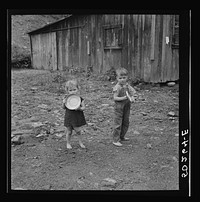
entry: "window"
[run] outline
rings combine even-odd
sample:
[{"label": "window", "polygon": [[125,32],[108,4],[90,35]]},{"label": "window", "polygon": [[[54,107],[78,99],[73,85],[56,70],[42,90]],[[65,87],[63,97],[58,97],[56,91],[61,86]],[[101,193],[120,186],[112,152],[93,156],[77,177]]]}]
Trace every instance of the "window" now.
[{"label": "window", "polygon": [[104,28],[103,33],[104,31],[104,49],[117,49],[122,48],[122,25],[109,25],[102,27]]},{"label": "window", "polygon": [[173,28],[172,43],[172,47],[174,48],[178,48],[179,46],[179,15],[175,15],[173,19]]}]

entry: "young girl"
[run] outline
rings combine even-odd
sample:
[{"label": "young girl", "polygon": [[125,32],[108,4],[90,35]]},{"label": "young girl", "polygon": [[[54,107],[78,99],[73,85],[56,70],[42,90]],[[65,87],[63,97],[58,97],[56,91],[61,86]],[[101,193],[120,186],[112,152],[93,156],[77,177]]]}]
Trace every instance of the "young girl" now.
[{"label": "young girl", "polygon": [[67,149],[72,149],[72,147],[70,143],[72,132],[74,129],[78,136],[79,142],[79,144],[81,148],[85,148],[85,147],[82,141],[81,128],[82,126],[86,124],[86,122],[83,111],[85,108],[84,100],[81,96],[81,103],[79,108],[75,110],[71,110],[66,107],[65,104],[66,100],[68,95],[75,94],[80,96],[80,89],[78,83],[76,79],[72,79],[72,80],[67,81],[65,86],[66,94],[64,99],[63,100],[63,107],[65,110],[64,125],[66,128],[66,139],[67,145],[66,143]]},{"label": "young girl", "polygon": [[134,97],[136,92],[134,88],[130,86],[127,82],[128,78],[128,72],[125,68],[121,68],[116,70],[118,83],[114,86],[113,91],[113,95],[115,103],[114,106],[114,123],[113,140],[113,144],[117,146],[122,146],[121,141],[129,140],[125,136],[129,126],[129,122],[130,110],[131,102],[135,101]]}]

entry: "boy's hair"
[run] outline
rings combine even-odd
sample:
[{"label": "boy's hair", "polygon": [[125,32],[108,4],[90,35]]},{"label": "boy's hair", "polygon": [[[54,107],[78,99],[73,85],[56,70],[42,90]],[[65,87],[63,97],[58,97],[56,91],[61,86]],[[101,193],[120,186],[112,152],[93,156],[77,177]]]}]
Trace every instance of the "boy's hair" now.
[{"label": "boy's hair", "polygon": [[77,80],[76,79],[72,79],[68,81],[67,81],[65,85],[65,89],[67,92],[70,87],[74,87],[74,86],[78,88],[79,90],[79,85]]},{"label": "boy's hair", "polygon": [[118,76],[128,76],[128,72],[127,69],[123,68],[120,68],[116,70],[117,77]]}]

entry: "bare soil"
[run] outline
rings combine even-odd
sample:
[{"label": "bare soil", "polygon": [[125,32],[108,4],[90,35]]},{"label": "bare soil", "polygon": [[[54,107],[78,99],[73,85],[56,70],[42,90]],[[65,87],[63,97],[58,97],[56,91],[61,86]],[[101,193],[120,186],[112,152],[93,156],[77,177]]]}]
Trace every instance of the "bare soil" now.
[{"label": "bare soil", "polygon": [[[87,149],[83,149],[79,147],[76,135],[73,133],[72,142],[73,149],[67,151],[63,124],[64,116],[64,111],[62,108],[62,102],[63,94],[62,83],[65,79],[61,73],[38,70],[12,70],[12,77],[11,86],[12,90],[11,109],[12,127],[11,125],[12,137],[21,137],[20,142],[12,143],[11,152],[11,189],[39,190],[179,190],[178,177],[178,163],[179,159],[178,152],[178,84],[172,87],[155,85],[137,85],[136,88],[138,95],[137,101],[131,105],[130,126],[126,136],[131,140],[124,142],[122,147],[117,147],[112,144],[113,98],[112,97],[112,88],[116,83],[103,80],[94,75],[86,79],[83,75],[78,75],[82,85],[82,95],[85,99],[86,105],[85,116],[88,124],[83,130],[84,140]],[[175,112],[174,116],[167,115],[170,111]],[[105,178],[111,179],[105,182]]]}]

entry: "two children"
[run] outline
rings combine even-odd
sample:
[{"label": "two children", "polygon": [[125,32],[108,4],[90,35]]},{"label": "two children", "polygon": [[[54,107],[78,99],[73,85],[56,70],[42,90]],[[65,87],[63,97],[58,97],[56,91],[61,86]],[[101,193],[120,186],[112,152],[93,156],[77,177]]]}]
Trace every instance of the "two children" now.
[{"label": "two children", "polygon": [[[113,142],[114,146],[122,146],[121,141],[129,140],[125,136],[129,126],[129,122],[130,110],[131,102],[134,102],[134,95],[136,92],[127,82],[128,76],[128,72],[125,68],[121,68],[116,70],[118,83],[114,86],[113,90],[114,100],[115,101],[114,108],[114,121]],[[81,129],[86,123],[83,111],[85,108],[84,100],[81,96],[81,103],[80,107],[76,110],[70,110],[65,106],[66,98],[64,98],[63,103],[63,107],[65,110],[64,126],[66,127],[66,133],[67,149],[71,149],[72,147],[70,143],[72,132],[74,129],[79,138],[79,144],[81,148],[85,148],[85,147],[82,141]],[[80,88],[78,84],[77,80],[73,79],[67,82],[65,88],[67,95],[74,94],[80,95]]]}]

